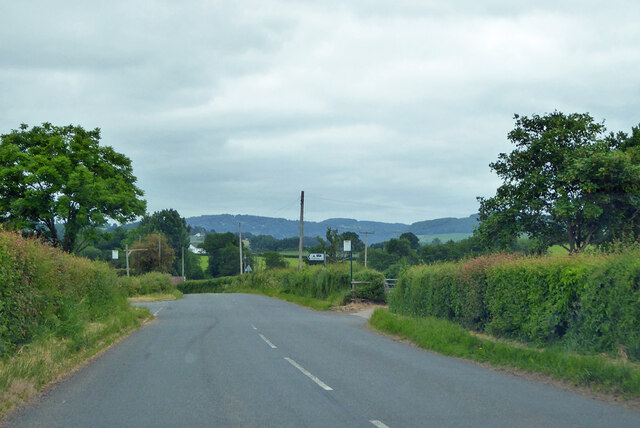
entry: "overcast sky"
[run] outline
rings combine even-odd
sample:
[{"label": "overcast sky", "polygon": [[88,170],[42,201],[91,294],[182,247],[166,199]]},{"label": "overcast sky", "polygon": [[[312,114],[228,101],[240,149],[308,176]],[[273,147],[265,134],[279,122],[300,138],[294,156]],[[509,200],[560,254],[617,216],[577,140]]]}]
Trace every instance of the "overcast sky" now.
[{"label": "overcast sky", "polygon": [[640,122],[640,1],[389,0],[301,1],[256,0],[38,1],[1,1],[0,7],[0,134],[24,124],[74,124],[102,130],[102,142],[132,159],[139,186],[144,190],[149,212],[173,207],[184,216],[229,213],[298,218],[300,190],[305,190],[305,219],[318,221],[333,217],[406,223],[442,217],[466,217],[478,210],[477,196],[492,196],[500,182],[487,165],[510,148],[505,135],[514,127],[513,114],[589,112],[613,131],[628,131]]}]

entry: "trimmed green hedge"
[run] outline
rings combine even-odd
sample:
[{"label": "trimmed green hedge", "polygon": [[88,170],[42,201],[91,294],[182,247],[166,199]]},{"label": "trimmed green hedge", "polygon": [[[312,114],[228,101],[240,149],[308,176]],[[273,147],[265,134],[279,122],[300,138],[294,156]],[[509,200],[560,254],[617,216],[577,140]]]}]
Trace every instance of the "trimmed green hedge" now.
[{"label": "trimmed green hedge", "polygon": [[411,268],[400,277],[396,288],[390,296],[390,311],[413,316],[434,316],[452,320],[468,328],[489,333],[496,336],[524,341],[538,345],[559,344],[573,350],[625,355],[634,360],[640,360],[640,251],[614,255],[582,255],[578,256],[525,258],[508,255],[485,256],[459,263],[445,263]]},{"label": "trimmed green hedge", "polygon": [[217,278],[201,280],[188,280],[178,284],[177,286],[178,290],[185,294],[210,293],[214,293],[223,292],[225,288],[233,283],[235,277],[220,277],[222,278]]},{"label": "trimmed green hedge", "polygon": [[126,299],[118,285],[117,273],[105,263],[93,262],[87,259],[76,257],[42,244],[34,239],[25,239],[15,233],[0,231],[0,355],[13,351],[18,346],[29,342],[41,334],[53,334],[60,337],[68,337],[74,341],[82,339],[77,337],[82,331],[85,323],[99,320],[114,311],[129,308]]},{"label": "trimmed green hedge", "polygon": [[173,284],[172,277],[168,274],[157,272],[151,272],[140,276],[122,277],[119,278],[119,284],[120,286],[128,296],[146,295],[154,293],[170,293],[176,290],[176,285]]},{"label": "trimmed green hedge", "polygon": [[[325,267],[318,265],[305,267],[299,272],[294,268],[270,269],[240,276],[200,280],[186,281],[178,285],[178,289],[186,294],[192,293],[238,291],[254,289],[266,291],[277,292],[318,299],[326,299],[340,295],[346,296],[351,292],[350,275],[350,266],[337,264]],[[384,276],[376,271],[357,267],[354,271],[354,281],[370,282],[370,284],[357,287],[354,291],[353,297],[380,302],[385,301]]]}]

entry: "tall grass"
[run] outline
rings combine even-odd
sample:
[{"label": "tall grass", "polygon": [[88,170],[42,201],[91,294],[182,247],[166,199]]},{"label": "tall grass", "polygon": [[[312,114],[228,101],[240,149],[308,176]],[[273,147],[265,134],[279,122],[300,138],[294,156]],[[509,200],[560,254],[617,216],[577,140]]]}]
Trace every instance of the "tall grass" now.
[{"label": "tall grass", "polygon": [[205,280],[186,281],[177,287],[184,293],[219,292],[239,292],[258,293],[291,301],[318,309],[327,309],[332,306],[337,306],[353,298],[365,299],[380,302],[385,301],[384,284],[384,277],[376,271],[355,266],[354,273],[354,281],[369,283],[360,285],[352,292],[350,280],[350,267],[346,265],[330,265],[326,267],[317,265],[304,267],[300,272],[295,268],[269,269],[246,275]]},{"label": "tall grass", "polygon": [[0,231],[0,416],[17,403],[29,397],[43,385],[58,377],[75,364],[94,354],[136,326],[149,314],[147,310],[130,308],[126,300],[126,294],[120,285],[116,272],[105,263],[94,262],[67,254],[32,239],[25,239],[14,233]]}]

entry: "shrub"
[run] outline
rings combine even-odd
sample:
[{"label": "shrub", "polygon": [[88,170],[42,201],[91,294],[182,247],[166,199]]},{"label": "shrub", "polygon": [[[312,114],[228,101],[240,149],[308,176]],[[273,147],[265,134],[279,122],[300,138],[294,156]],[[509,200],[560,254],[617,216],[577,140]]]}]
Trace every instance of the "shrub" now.
[{"label": "shrub", "polygon": [[176,289],[176,287],[173,283],[171,276],[168,274],[157,272],[150,272],[139,276],[123,277],[119,278],[120,285],[125,291],[126,295],[130,296],[145,295],[155,293],[170,293]]},{"label": "shrub", "polygon": [[[350,292],[350,266],[345,264],[338,264],[325,267],[318,265],[306,266],[299,272],[293,268],[284,268],[270,269],[240,276],[218,278],[198,281],[186,281],[178,285],[178,289],[184,293],[221,292],[227,291],[260,290],[272,295],[274,293],[282,293],[325,300],[337,296],[341,297]],[[368,287],[362,287],[358,288],[359,298],[369,299],[379,302],[384,301],[384,278],[382,274],[372,270],[367,270],[357,267],[354,273],[354,279],[360,281],[369,281],[373,283]]]},{"label": "shrub", "polygon": [[187,280],[177,285],[178,290],[185,294],[210,293],[222,292],[226,286],[232,285],[235,277],[220,277],[218,278],[213,278],[202,280]]},{"label": "shrub", "polygon": [[79,258],[43,244],[34,239],[25,239],[15,233],[0,231],[0,355],[14,350],[18,346],[29,342],[39,334],[53,333],[59,336],[74,339],[80,326],[100,319],[110,312],[128,307],[126,301],[117,284],[116,272],[105,263]]},{"label": "shrub", "polygon": [[354,276],[354,280],[358,282],[369,282],[366,284],[356,285],[354,289],[351,292],[351,297],[378,303],[382,303],[386,301],[385,288],[385,278],[383,274],[377,271],[370,269],[358,271]]},{"label": "shrub", "polygon": [[640,261],[640,251],[636,250],[614,255],[584,255],[560,257],[520,257],[513,255],[498,255],[484,256],[458,263],[443,263],[414,267],[401,274],[397,286],[389,296],[390,311],[402,314],[422,317],[431,316],[452,320],[465,327],[488,332],[496,336],[520,340],[538,345],[560,344],[571,350],[625,355],[634,360],[640,360]]}]

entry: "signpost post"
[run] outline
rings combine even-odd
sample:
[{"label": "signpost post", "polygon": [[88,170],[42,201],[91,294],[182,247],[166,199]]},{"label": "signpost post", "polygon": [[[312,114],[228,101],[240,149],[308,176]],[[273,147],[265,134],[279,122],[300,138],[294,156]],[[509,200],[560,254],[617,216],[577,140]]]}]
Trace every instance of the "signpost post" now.
[{"label": "signpost post", "polygon": [[350,268],[351,274],[350,272],[351,283],[351,287],[353,290],[353,265],[351,244],[351,240],[347,240],[343,241],[344,251],[345,252],[349,252],[350,256]]}]

